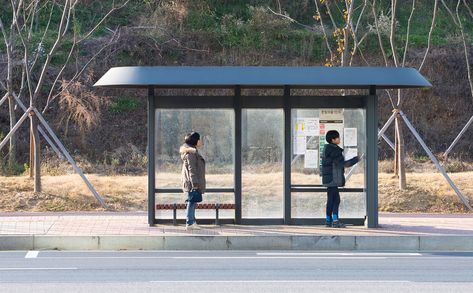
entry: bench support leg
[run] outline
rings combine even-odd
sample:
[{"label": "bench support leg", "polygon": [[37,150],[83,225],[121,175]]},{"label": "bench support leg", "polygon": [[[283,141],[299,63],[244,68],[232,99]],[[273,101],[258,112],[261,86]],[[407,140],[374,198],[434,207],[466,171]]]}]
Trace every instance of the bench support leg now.
[{"label": "bench support leg", "polygon": [[219,220],[219,209],[217,205],[216,210],[216,218],[215,225],[220,225]]},{"label": "bench support leg", "polygon": [[177,225],[177,208],[176,204],[174,204],[173,211],[173,225]]}]

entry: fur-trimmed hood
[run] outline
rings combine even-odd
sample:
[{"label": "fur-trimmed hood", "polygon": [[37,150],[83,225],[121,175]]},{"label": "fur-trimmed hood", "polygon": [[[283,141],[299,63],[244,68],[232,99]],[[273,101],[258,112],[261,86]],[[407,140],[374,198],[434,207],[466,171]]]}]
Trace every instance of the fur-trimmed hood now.
[{"label": "fur-trimmed hood", "polygon": [[179,151],[181,155],[182,160],[186,154],[190,153],[194,154],[197,153],[197,149],[187,144],[184,144],[180,147]]}]

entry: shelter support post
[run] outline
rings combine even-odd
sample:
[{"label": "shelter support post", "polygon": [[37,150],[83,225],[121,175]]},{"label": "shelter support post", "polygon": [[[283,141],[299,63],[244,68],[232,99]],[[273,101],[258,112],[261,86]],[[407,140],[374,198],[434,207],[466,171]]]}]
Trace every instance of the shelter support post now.
[{"label": "shelter support post", "polygon": [[148,189],[148,224],[152,227],[155,223],[155,99],[154,88],[150,86],[148,89],[148,139]]},{"label": "shelter support post", "polygon": [[284,214],[284,224],[288,225],[291,221],[291,131],[292,133],[291,124],[291,115],[290,92],[290,88],[287,84],[284,88],[284,154],[283,158],[284,170],[284,194],[283,208]]},{"label": "shelter support post", "polygon": [[366,162],[366,197],[367,219],[367,228],[374,228],[378,227],[378,167],[377,163],[378,155],[377,141],[378,143],[377,126],[378,121],[377,108],[378,103],[376,93],[376,86],[370,86],[369,92],[366,103],[366,117],[367,115],[366,124],[367,147]]},{"label": "shelter support post", "polygon": [[241,224],[242,220],[242,111],[241,90],[241,86],[235,86],[234,99],[234,113],[235,117],[234,140],[234,187],[235,211],[235,224]]}]

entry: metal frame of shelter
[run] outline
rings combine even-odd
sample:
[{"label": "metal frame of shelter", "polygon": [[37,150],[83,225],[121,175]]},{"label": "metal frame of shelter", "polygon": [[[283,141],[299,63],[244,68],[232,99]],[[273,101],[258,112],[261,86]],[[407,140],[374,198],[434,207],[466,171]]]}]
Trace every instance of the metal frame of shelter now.
[{"label": "metal frame of shelter", "polygon": [[[179,189],[171,189],[157,188],[155,184],[155,109],[197,108],[233,109],[235,114],[234,143],[234,187],[206,189],[210,193],[234,193],[235,207],[235,219],[222,219],[221,223],[254,224],[294,224],[299,225],[324,223],[325,218],[293,218],[291,214],[291,192],[325,192],[326,188],[320,185],[291,185],[291,163],[292,159],[291,148],[291,110],[307,108],[361,108],[366,110],[366,173],[365,188],[341,188],[340,192],[366,192],[366,219],[368,228],[378,227],[378,168],[377,164],[378,120],[377,109],[378,103],[376,89],[423,88],[432,86],[417,70],[410,68],[370,67],[341,67],[337,68],[317,67],[177,67],[156,66],[158,67],[119,67],[110,69],[94,86],[113,88],[146,88],[148,93],[148,221],[150,225],[173,221],[165,219],[156,219],[155,200],[156,194],[183,192]],[[252,108],[275,109],[284,109],[284,143],[283,164],[284,182],[283,205],[283,218],[268,219],[264,218],[242,218],[242,110]],[[156,89],[168,89],[171,88],[233,88],[233,95],[223,96],[156,96]],[[291,90],[301,88],[324,89],[366,89],[367,93],[363,95],[335,96],[301,96],[291,95]],[[242,96],[242,88],[256,88],[260,89],[279,88],[283,90],[283,96]],[[366,220],[362,219],[344,219],[345,222],[362,226]],[[201,220],[202,224],[211,220]]]}]

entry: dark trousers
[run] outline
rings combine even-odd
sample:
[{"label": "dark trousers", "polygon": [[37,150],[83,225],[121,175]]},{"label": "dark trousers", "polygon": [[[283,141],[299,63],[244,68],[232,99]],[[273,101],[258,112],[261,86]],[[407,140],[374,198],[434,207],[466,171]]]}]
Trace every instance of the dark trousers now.
[{"label": "dark trousers", "polygon": [[339,192],[338,187],[328,187],[327,190],[327,197],[326,214],[328,218],[329,216],[331,220],[332,218],[332,214],[336,214],[338,217],[338,213],[340,202],[340,196]]}]

